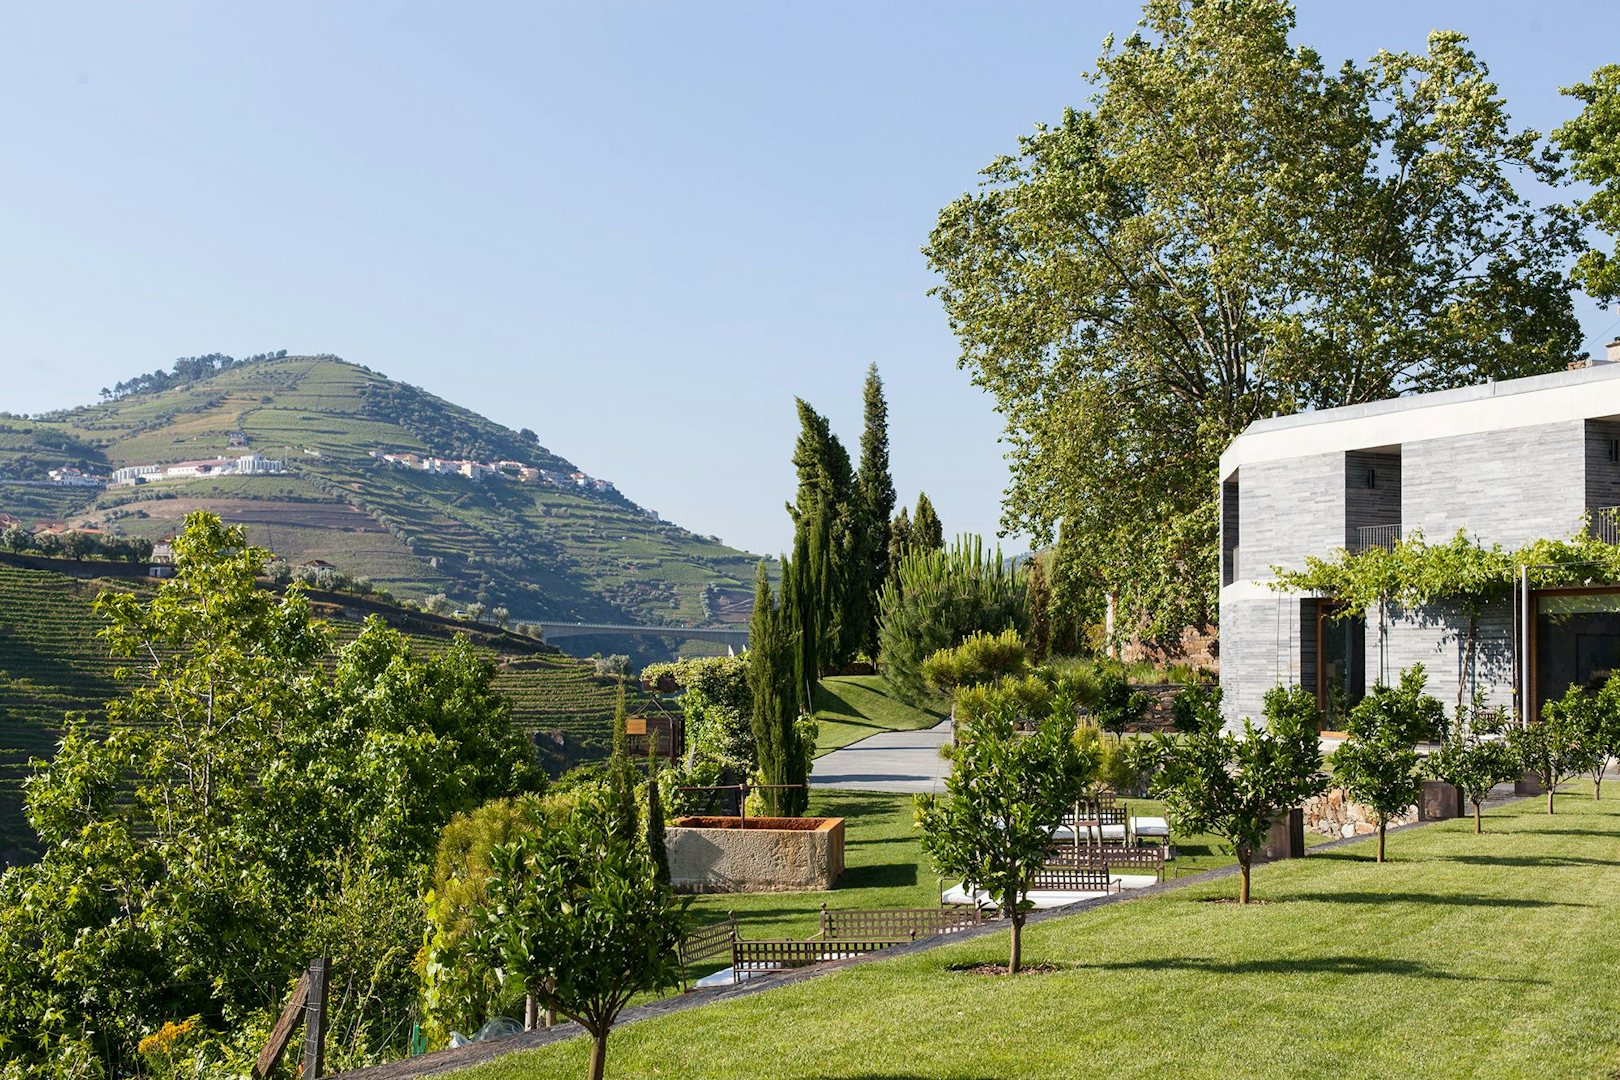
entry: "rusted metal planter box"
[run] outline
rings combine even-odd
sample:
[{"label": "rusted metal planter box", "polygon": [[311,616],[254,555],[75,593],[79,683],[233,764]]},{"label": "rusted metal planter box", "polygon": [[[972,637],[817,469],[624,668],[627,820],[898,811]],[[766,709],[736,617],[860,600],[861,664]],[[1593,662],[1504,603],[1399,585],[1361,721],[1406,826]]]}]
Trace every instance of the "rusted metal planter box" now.
[{"label": "rusted metal planter box", "polygon": [[737,817],[689,817],[676,819],[665,832],[673,888],[680,892],[707,893],[736,892],[818,891],[830,889],[844,870],[844,818],[747,818],[745,829]]}]

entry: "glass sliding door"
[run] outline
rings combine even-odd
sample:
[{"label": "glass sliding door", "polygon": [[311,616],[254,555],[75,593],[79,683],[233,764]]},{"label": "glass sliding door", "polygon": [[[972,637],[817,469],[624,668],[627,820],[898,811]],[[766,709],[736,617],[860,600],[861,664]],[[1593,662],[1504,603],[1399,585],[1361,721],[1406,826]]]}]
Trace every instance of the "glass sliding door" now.
[{"label": "glass sliding door", "polygon": [[1343,731],[1347,721],[1348,711],[1365,695],[1365,660],[1366,622],[1362,616],[1335,617],[1341,606],[1325,599],[1319,605],[1317,623],[1317,696],[1324,730]]},{"label": "glass sliding door", "polygon": [[1603,684],[1613,670],[1620,669],[1620,589],[1536,593],[1533,598],[1535,617],[1533,636],[1532,670],[1537,715],[1543,703],[1562,696],[1572,684],[1594,689]]}]

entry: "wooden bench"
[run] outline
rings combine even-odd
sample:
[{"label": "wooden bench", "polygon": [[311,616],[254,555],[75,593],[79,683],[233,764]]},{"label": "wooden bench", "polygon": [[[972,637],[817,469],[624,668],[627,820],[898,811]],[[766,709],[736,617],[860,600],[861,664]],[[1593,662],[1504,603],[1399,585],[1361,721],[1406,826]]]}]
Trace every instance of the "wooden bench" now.
[{"label": "wooden bench", "polygon": [[1139,871],[1152,874],[1159,880],[1165,879],[1167,849],[1162,846],[1142,846],[1082,845],[1078,846],[1063,844],[1054,847],[1047,856],[1047,865],[1055,867],[1084,867],[1114,873],[1122,871]]},{"label": "wooden bench", "polygon": [[678,948],[678,959],[681,970],[682,991],[689,989],[689,972],[693,966],[702,962],[731,954],[737,937],[735,915],[729,915],[724,921],[688,931]]},{"label": "wooden bench", "polygon": [[1036,871],[1029,885],[1029,891],[1052,891],[1112,893],[1120,891],[1122,885],[1105,868],[1088,866],[1046,866]]},{"label": "wooden bench", "polygon": [[818,939],[825,941],[844,941],[857,940],[899,943],[940,934],[955,932],[980,923],[981,917],[976,906],[956,905],[931,908],[831,910],[822,904]]}]

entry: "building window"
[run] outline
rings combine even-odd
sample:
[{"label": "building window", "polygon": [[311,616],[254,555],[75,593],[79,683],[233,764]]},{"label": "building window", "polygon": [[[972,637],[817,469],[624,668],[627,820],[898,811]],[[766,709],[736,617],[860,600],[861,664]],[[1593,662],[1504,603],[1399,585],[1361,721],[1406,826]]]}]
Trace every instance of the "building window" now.
[{"label": "building window", "polygon": [[1534,696],[1534,716],[1545,702],[1559,698],[1574,684],[1594,690],[1606,682],[1611,672],[1620,669],[1620,590],[1610,589],[1551,591],[1533,595],[1535,617],[1531,655]]}]

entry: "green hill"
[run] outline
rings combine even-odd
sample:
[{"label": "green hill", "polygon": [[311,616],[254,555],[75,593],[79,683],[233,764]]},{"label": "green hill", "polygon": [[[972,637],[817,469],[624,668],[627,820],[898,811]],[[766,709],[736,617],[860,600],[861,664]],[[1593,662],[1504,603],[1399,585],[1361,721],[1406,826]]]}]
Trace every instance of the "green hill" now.
[{"label": "green hill", "polygon": [[[0,413],[0,510],[31,526],[57,520],[157,539],[174,531],[187,511],[203,507],[248,526],[250,539],[294,563],[320,559],[406,599],[444,593],[455,603],[507,607],[513,619],[711,625],[747,618],[755,557],[656,519],[612,489],[554,482],[577,468],[537,441],[409,385],[332,357],[273,357],[189,371],[187,381],[90,405],[29,418]],[[285,473],[105,487],[71,487],[49,482],[49,470],[69,465],[107,475],[116,468],[256,453],[285,463]],[[552,474],[552,482],[498,475],[476,481],[381,461],[384,453],[520,463]],[[612,401],[601,400],[604,427],[612,421]]]},{"label": "green hill", "polygon": [[[30,757],[50,757],[67,711],[94,713],[118,690],[113,675],[118,665],[95,635],[101,624],[90,605],[102,588],[145,589],[151,586],[142,580],[101,579],[83,580],[47,570],[29,569],[0,562],[0,864],[26,851],[29,835],[20,815],[20,784]],[[497,668],[495,687],[511,704],[515,723],[534,736],[537,749],[552,770],[607,754],[617,690],[613,680],[596,677],[593,664],[573,658],[530,638],[408,611],[365,598],[314,593],[317,613],[331,621],[340,642],[353,639],[366,615],[376,612],[409,635],[415,648],[431,652],[449,647],[455,633],[468,633]],[[655,707],[632,682],[628,690],[631,711]]]}]

